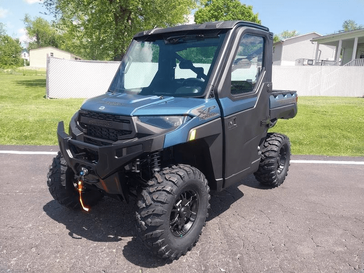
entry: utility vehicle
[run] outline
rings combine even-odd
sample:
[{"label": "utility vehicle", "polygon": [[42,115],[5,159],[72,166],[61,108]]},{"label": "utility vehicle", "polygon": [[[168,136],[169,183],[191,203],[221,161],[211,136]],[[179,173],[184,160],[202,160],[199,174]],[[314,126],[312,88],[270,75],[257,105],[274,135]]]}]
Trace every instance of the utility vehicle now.
[{"label": "utility vehicle", "polygon": [[268,133],[268,129],[276,124],[277,120],[293,118],[297,112],[297,95],[295,91],[278,91],[272,89],[272,47],[273,35],[265,26],[243,21],[227,21],[149,30],[135,35],[106,94],[85,101],[78,112],[73,116],[69,125],[69,132],[65,133],[63,121],[59,123],[57,131],[60,151],[53,161],[48,174],[48,187],[55,200],[67,207],[88,210],[106,194],[127,203],[132,195],[137,198],[136,224],[139,236],[152,253],[171,260],[177,259],[195,245],[205,224],[209,209],[210,191],[220,191],[240,181],[252,172],[261,184],[271,187],[278,187],[285,179],[290,165],[290,143],[287,136],[276,133]]}]

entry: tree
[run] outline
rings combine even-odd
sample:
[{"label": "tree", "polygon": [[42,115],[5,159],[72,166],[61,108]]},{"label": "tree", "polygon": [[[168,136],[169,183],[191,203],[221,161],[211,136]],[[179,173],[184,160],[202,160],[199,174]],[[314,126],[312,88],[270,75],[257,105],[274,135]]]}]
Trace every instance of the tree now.
[{"label": "tree", "polygon": [[41,17],[37,17],[33,20],[27,13],[23,20],[25,24],[25,27],[27,31],[28,35],[32,40],[29,44],[28,49],[33,49],[47,46],[51,46],[59,48],[61,40],[61,36],[58,34],[56,29],[47,21]]},{"label": "tree", "polygon": [[350,31],[363,28],[364,26],[362,25],[358,25],[355,21],[351,20],[347,20],[343,23],[342,27],[344,31]]},{"label": "tree", "polygon": [[65,46],[72,47],[76,50],[72,52],[89,59],[110,60],[120,60],[122,56],[125,52],[133,36],[140,31],[157,27],[164,27],[173,26],[186,20],[185,15],[189,14],[192,9],[196,7],[196,0],[143,0],[85,0],[81,1],[67,0],[44,0],[43,4],[49,12],[54,15],[57,21],[57,25],[64,37]]},{"label": "tree", "polygon": [[282,39],[286,39],[294,37],[299,35],[299,33],[295,30],[290,31],[287,30],[283,31],[280,35],[280,36]]},{"label": "tree", "polygon": [[195,12],[195,22],[199,24],[212,21],[244,20],[261,24],[261,22],[258,18],[258,13],[256,14],[253,13],[253,6],[247,6],[243,4],[238,0],[201,0],[200,2],[202,6]]},{"label": "tree", "polygon": [[273,42],[275,43],[280,41],[281,39],[280,38],[276,33],[273,38]]},{"label": "tree", "polygon": [[299,33],[295,30],[290,31],[286,30],[284,31],[278,35],[274,35],[274,37],[273,41],[276,42],[290,38],[294,37],[299,35]]},{"label": "tree", "polygon": [[[8,35],[6,35],[4,31],[1,31],[0,32],[0,68],[18,67],[23,65],[23,60],[21,57],[22,48],[18,39],[14,39]],[[1,26],[0,29],[1,30]]]}]

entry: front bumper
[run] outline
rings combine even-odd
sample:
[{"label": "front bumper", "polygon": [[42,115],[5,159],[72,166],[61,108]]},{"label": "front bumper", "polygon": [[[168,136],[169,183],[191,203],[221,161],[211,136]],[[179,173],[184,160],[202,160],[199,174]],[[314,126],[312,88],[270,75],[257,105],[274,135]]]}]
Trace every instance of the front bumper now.
[{"label": "front bumper", "polygon": [[[74,139],[64,131],[64,124],[61,120],[58,125],[57,132],[60,150],[69,167],[71,167],[76,174],[80,173],[81,167],[86,167],[88,170],[92,170],[93,174],[102,179],[105,179],[119,171],[122,167],[126,165],[143,154],[158,151],[163,149],[165,134],[151,136],[140,139],[132,139],[115,142],[114,144],[105,146],[99,146],[83,142],[83,141]],[[92,153],[96,159],[90,160],[84,155],[88,153]]]}]

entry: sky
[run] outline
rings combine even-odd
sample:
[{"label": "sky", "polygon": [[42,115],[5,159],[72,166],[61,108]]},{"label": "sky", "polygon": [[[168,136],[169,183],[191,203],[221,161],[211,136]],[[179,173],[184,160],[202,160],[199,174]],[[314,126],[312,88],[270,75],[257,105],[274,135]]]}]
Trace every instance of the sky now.
[{"label": "sky", "polygon": [[[295,30],[301,35],[312,32],[316,32],[322,35],[332,34],[342,29],[343,22],[347,20],[353,20],[360,25],[364,25],[364,0],[239,0],[244,4],[253,6],[253,12],[259,14],[259,18],[264,26],[268,27],[274,34],[279,34],[286,30],[290,31]],[[7,34],[15,38],[19,38],[24,43],[27,39],[25,28],[23,21],[25,14],[29,14],[32,18],[41,17],[49,21],[52,21],[52,16],[47,16],[43,14],[46,10],[41,3],[42,0],[0,0],[0,22],[4,23]]]}]

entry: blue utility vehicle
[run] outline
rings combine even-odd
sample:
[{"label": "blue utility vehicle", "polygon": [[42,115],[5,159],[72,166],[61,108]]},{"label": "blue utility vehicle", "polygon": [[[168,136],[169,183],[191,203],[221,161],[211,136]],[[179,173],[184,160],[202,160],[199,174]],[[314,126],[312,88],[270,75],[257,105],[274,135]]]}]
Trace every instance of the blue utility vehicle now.
[{"label": "blue utility vehicle", "polygon": [[88,209],[106,194],[128,203],[131,196],[137,197],[136,221],[140,238],[153,253],[168,259],[177,259],[193,247],[200,235],[208,215],[210,190],[220,191],[240,181],[248,175],[254,173],[257,180],[264,185],[277,188],[285,179],[290,165],[290,143],[287,136],[276,133],[268,133],[268,129],[276,124],[277,120],[293,118],[297,112],[297,95],[295,91],[272,90],[272,47],[273,35],[265,26],[243,21],[227,21],[149,30],[135,35],[106,94],[85,101],[78,112],[73,116],[67,134],[61,121],[58,126],[59,155],[54,158],[48,174],[48,187],[55,200],[67,207]]}]

